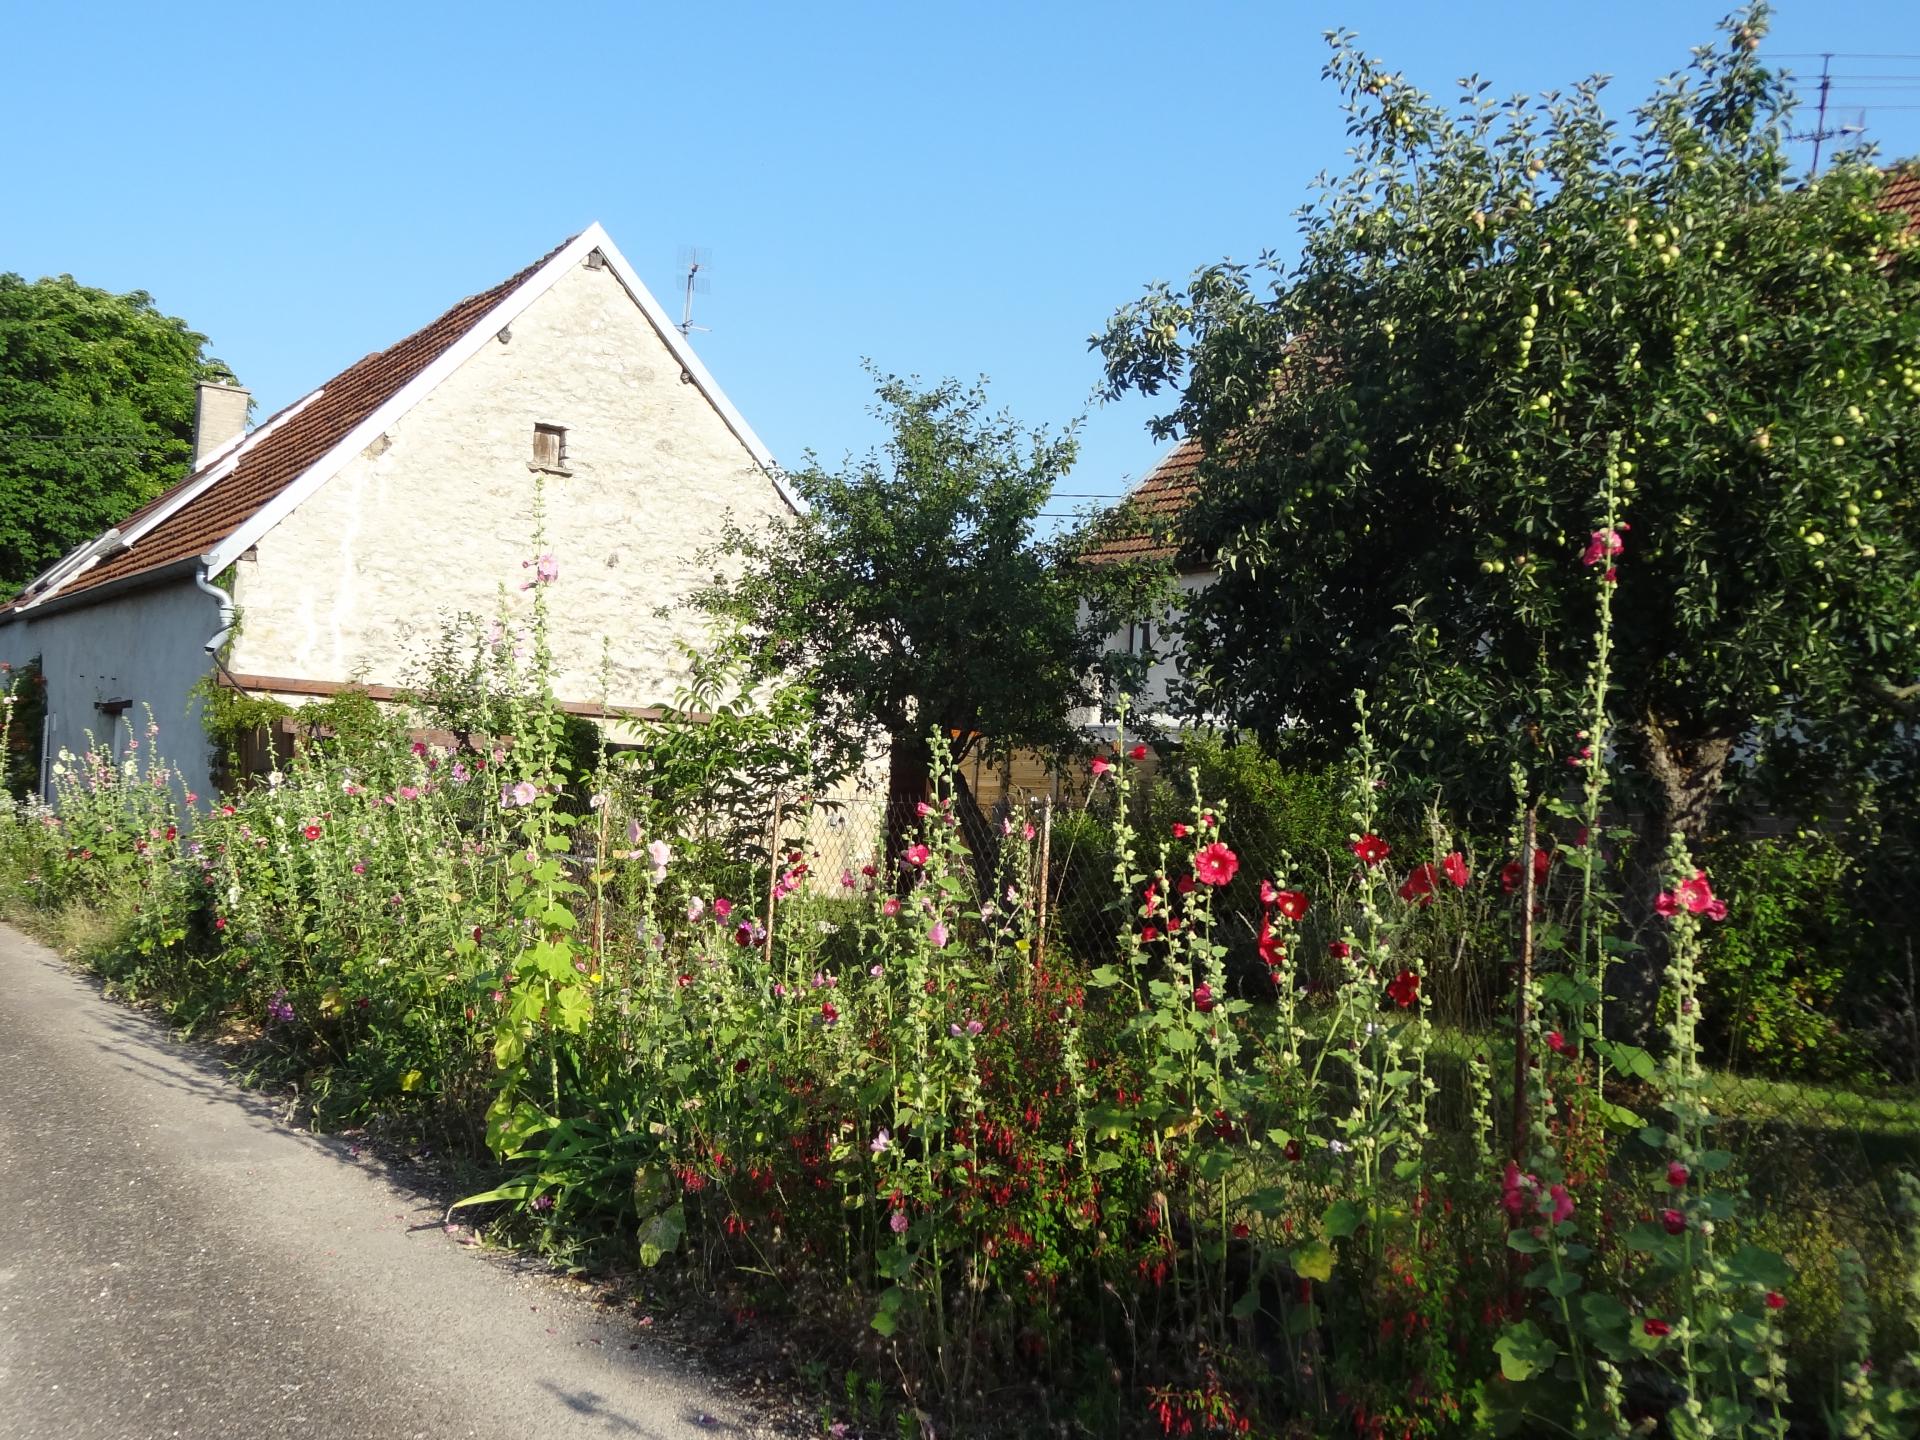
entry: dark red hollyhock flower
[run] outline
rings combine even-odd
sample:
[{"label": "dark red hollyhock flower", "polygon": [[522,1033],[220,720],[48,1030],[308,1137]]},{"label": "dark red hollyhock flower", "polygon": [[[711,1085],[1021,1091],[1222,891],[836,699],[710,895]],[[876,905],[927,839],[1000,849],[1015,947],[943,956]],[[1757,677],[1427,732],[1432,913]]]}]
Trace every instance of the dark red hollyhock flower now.
[{"label": "dark red hollyhock flower", "polygon": [[[1515,894],[1520,888],[1522,876],[1519,860],[1506,862],[1501,871],[1501,887],[1504,894]],[[1537,889],[1546,883],[1554,852],[1537,848],[1533,853],[1534,882]]]},{"label": "dark red hollyhock flower", "polygon": [[1284,1154],[1286,1159],[1291,1162],[1299,1162],[1303,1156],[1303,1148],[1299,1139],[1289,1139],[1284,1146]]},{"label": "dark red hollyhock flower", "polygon": [[1558,1030],[1548,1031],[1545,1037],[1546,1044],[1550,1050],[1557,1054],[1562,1053],[1566,1050],[1566,1042],[1562,1033]]},{"label": "dark red hollyhock flower", "polygon": [[1390,845],[1377,835],[1369,832],[1350,844],[1349,848],[1364,865],[1372,867],[1384,860],[1390,853]]},{"label": "dark red hollyhock flower", "polygon": [[1328,949],[1330,957],[1340,960],[1345,960],[1351,957],[1351,948],[1349,944],[1343,941],[1336,940],[1329,943]]},{"label": "dark red hollyhock flower", "polygon": [[1770,1310],[1779,1310],[1784,1308],[1787,1302],[1785,1296],[1775,1291],[1767,1291],[1765,1298],[1765,1303]]},{"label": "dark red hollyhock flower", "polygon": [[1661,1211],[1661,1220],[1664,1230],[1670,1235],[1678,1235],[1684,1232],[1688,1226],[1687,1216],[1677,1209],[1667,1208]]},{"label": "dark red hollyhock flower", "polygon": [[1193,1004],[1200,1013],[1209,1013],[1214,1007],[1214,997],[1209,985],[1202,983],[1193,990]]},{"label": "dark red hollyhock flower", "polygon": [[1470,878],[1470,871],[1462,853],[1458,851],[1454,851],[1445,856],[1441,864],[1447,879],[1457,888],[1465,888]]},{"label": "dark red hollyhock flower", "polygon": [[1434,887],[1438,877],[1437,867],[1429,861],[1418,866],[1411,872],[1398,893],[1401,899],[1415,901],[1423,908],[1432,905]]},{"label": "dark red hollyhock flower", "polygon": [[1157,927],[1149,925],[1143,928],[1140,937],[1142,943],[1150,943],[1159,938],[1160,932]]},{"label": "dark red hollyhock flower", "polygon": [[1401,1009],[1409,1008],[1417,1001],[1419,989],[1419,976],[1411,970],[1402,970],[1387,986],[1387,994]]},{"label": "dark red hollyhock flower", "polygon": [[1175,891],[1182,896],[1191,894],[1197,884],[1192,874],[1184,874],[1175,881]]},{"label": "dark red hollyhock flower", "polygon": [[1671,1325],[1663,1320],[1649,1316],[1643,1322],[1642,1329],[1647,1336],[1655,1338],[1665,1337],[1671,1333]]}]

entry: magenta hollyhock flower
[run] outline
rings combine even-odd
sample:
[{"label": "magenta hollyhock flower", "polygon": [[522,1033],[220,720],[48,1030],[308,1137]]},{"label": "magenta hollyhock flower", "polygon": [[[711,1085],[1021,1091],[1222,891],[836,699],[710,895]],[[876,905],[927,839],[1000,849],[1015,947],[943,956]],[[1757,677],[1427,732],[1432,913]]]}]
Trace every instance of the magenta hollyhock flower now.
[{"label": "magenta hollyhock flower", "polygon": [[888,896],[882,903],[881,910],[882,915],[889,918],[897,916],[901,909],[901,903],[897,897]]},{"label": "magenta hollyhock flower", "polygon": [[931,854],[929,847],[924,844],[916,844],[907,848],[902,857],[905,863],[914,868],[921,868],[925,866],[930,858]]},{"label": "magenta hollyhock flower", "polygon": [[1575,1212],[1575,1202],[1564,1184],[1554,1183],[1548,1191],[1552,1203],[1551,1220],[1553,1224],[1557,1225],[1570,1219]]},{"label": "magenta hollyhock flower", "polygon": [[1589,567],[1598,565],[1608,558],[1620,554],[1624,547],[1624,542],[1617,530],[1603,529],[1591,532],[1590,541],[1582,556],[1582,563]]},{"label": "magenta hollyhock flower", "polygon": [[1195,987],[1192,998],[1195,1009],[1202,1014],[1209,1013],[1214,1008],[1215,1000],[1210,985],[1203,983]]},{"label": "magenta hollyhock flower", "polygon": [[713,910],[717,919],[724,921],[729,918],[733,910],[733,902],[724,897],[716,897],[713,902]]},{"label": "magenta hollyhock flower", "polygon": [[844,868],[838,880],[841,887],[850,890],[855,889],[857,885],[856,879],[850,868]]},{"label": "magenta hollyhock flower", "polygon": [[1219,887],[1230,883],[1237,871],[1239,861],[1233,851],[1222,842],[1216,841],[1199,851],[1194,860],[1194,876],[1198,881],[1212,887]]}]

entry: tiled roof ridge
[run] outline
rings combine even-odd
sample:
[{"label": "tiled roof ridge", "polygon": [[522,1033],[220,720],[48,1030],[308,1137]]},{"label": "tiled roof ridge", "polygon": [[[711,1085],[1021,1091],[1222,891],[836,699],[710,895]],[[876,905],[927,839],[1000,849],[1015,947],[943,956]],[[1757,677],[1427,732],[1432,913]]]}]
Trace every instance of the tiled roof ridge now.
[{"label": "tiled roof ridge", "polygon": [[[225,464],[232,468],[122,551],[108,556],[52,590],[52,595],[71,595],[207,553],[259,512],[367,418],[437,360],[487,314],[578,238],[572,235],[530,265],[500,283],[463,298],[427,323],[386,347],[367,354],[249,430],[237,448],[224,451],[120,521],[116,528],[124,532],[148,519]],[[17,597],[1,609],[17,608]]]}]

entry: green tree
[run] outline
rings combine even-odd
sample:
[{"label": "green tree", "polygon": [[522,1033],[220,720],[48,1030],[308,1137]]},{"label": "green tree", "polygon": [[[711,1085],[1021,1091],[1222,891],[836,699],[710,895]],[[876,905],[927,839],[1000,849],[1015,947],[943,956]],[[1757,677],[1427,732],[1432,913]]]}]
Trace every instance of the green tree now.
[{"label": "green tree", "polygon": [[28,282],[10,273],[0,275],[0,589],[10,596],[63,554],[121,519],[184,476],[190,457],[197,380],[234,380],[225,364],[205,355],[206,338],[159,310],[145,291],[119,295],[77,283],[70,275]]},{"label": "green tree", "polygon": [[[1282,746],[1320,757],[1346,744],[1355,689],[1367,689],[1387,740],[1459,798],[1501,804],[1509,761],[1521,759],[1543,791],[1575,752],[1602,565],[1617,568],[1612,696],[1623,751],[1659,831],[1701,832],[1730,780],[1787,775],[1786,756],[1821,750],[1818,785],[1868,774],[1874,734],[1912,705],[1920,648],[1920,511],[1914,487],[1920,362],[1920,268],[1907,218],[1878,208],[1885,177],[1861,154],[1841,156],[1818,180],[1793,180],[1784,146],[1792,95],[1756,53],[1767,15],[1758,7],[1724,21],[1725,37],[1660,86],[1625,133],[1604,116],[1597,79],[1538,100],[1495,101],[1471,78],[1454,106],[1441,106],[1336,34],[1327,73],[1346,101],[1355,164],[1304,208],[1298,261],[1216,266],[1123,308],[1099,338],[1111,391],[1183,389],[1158,428],[1200,436],[1209,456],[1188,539],[1220,557],[1221,579],[1200,599],[1185,638],[1198,699]],[[1620,553],[1582,564],[1608,522],[1608,491],[1618,503]]]},{"label": "green tree", "polygon": [[[790,477],[810,508],[805,515],[751,532],[729,525],[718,551],[726,577],[702,598],[711,611],[742,626],[759,674],[807,676],[843,768],[883,736],[891,742],[892,798],[908,802],[924,793],[932,729],[947,734],[957,762],[982,749],[1066,746],[1079,739],[1069,720],[1074,707],[1100,703],[1104,641],[1120,621],[1142,613],[1164,592],[1165,578],[1152,566],[1081,564],[1076,558],[1103,520],[1042,537],[1038,524],[1057,483],[1075,458],[1074,437],[1024,429],[1006,414],[989,414],[984,388],[946,381],[925,390],[909,380],[876,375],[877,414],[891,431],[884,449],[831,471],[813,460]],[[961,781],[971,826],[981,821]]]}]

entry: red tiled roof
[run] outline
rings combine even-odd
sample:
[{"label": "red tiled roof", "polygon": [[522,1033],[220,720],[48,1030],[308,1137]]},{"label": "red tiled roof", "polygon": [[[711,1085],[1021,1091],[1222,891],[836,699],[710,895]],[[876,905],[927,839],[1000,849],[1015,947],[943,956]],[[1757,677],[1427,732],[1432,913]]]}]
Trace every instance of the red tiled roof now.
[{"label": "red tiled roof", "polygon": [[1167,455],[1127,497],[1140,524],[1137,529],[1103,539],[1083,554],[1091,562],[1129,561],[1173,561],[1179,558],[1181,546],[1177,530],[1179,519],[1198,492],[1198,468],[1204,454],[1199,440],[1188,438]]},{"label": "red tiled roof", "polygon": [[[244,447],[233,470],[125,549],[60,586],[54,593],[64,596],[209,552],[255,515],[377,409],[418,376],[488,312],[568,244],[572,236],[534,264],[488,290],[462,300],[431,323],[384,350],[366,356],[326,382],[311,404],[288,406],[255,430],[256,435],[284,416],[284,422]],[[155,512],[217,465],[218,458],[120,522],[122,532]]]},{"label": "red tiled roof", "polygon": [[1910,163],[1889,171],[1887,184],[1880,197],[1880,207],[1887,211],[1904,211],[1909,219],[1909,229],[1920,229],[1920,164]]}]

